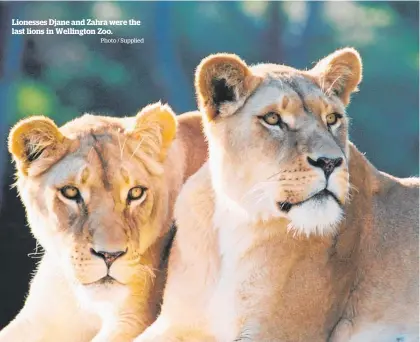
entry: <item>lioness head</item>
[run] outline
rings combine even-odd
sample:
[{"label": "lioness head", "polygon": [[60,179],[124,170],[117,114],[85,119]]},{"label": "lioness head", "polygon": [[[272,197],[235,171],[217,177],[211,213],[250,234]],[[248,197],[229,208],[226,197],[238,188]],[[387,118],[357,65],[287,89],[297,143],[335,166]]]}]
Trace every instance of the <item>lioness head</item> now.
[{"label": "lioness head", "polygon": [[267,219],[273,217],[283,217],[289,220],[289,227],[305,234],[330,232],[343,217],[343,208],[349,192],[348,155],[347,139],[348,121],[345,110],[352,92],[356,90],[361,78],[362,66],[359,54],[354,49],[346,48],[336,52],[323,59],[310,70],[297,70],[287,66],[271,64],[262,64],[250,67],[236,55],[226,54],[211,55],[203,60],[197,69],[195,85],[200,109],[205,117],[205,129],[209,140],[210,164],[215,191],[223,193],[230,203],[244,209],[254,219]]},{"label": "lioness head", "polygon": [[111,287],[131,284],[150,271],[145,253],[161,233],[163,219],[166,215],[167,190],[163,178],[163,162],[176,132],[176,119],[171,109],[158,103],[145,108],[135,117],[122,119],[89,115],[85,115],[58,128],[53,121],[45,117],[37,116],[20,121],[10,132],[9,149],[16,163],[17,173],[17,187],[27,212],[27,217],[33,233],[48,254],[52,255],[63,270],[75,283],[85,288]]}]

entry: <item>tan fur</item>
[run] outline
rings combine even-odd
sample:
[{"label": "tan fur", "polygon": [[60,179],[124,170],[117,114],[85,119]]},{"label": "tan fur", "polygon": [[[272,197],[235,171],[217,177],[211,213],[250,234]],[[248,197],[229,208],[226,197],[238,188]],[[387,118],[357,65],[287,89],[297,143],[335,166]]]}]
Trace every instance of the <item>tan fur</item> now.
[{"label": "tan fur", "polygon": [[[174,208],[178,231],[170,257],[168,278],[161,315],[135,342],[201,341],[316,342],[411,342],[418,341],[418,230],[419,180],[397,178],[376,170],[348,139],[345,105],[361,78],[360,56],[353,49],[343,49],[324,59],[313,70],[301,71],[285,66],[266,64],[250,67],[245,74],[262,78],[259,86],[244,100],[238,92],[233,102],[241,102],[240,106],[233,111],[237,104],[213,104],[213,109],[202,105],[215,88],[197,89],[200,107],[206,120],[205,129],[209,142],[209,161],[185,183]],[[308,162],[308,157],[315,159],[322,157],[342,158],[342,163],[330,174],[327,183],[324,173]],[[260,118],[267,110],[280,114],[284,122],[282,128],[267,126]],[[336,92],[325,91],[333,85],[327,77],[330,71],[343,82]],[[327,129],[325,117],[334,112],[342,114],[337,124]],[[244,66],[229,56],[221,55],[218,60]],[[325,187],[335,196],[314,197]],[[208,70],[199,69],[196,76],[199,81]],[[290,204],[289,212],[281,208],[285,202]],[[223,109],[214,117],[215,108]]]},{"label": "tan fur", "polygon": [[[130,341],[154,321],[160,306],[166,273],[163,254],[168,244],[174,201],[184,181],[201,166],[207,157],[207,146],[202,132],[201,117],[196,113],[187,113],[176,118],[168,106],[157,103],[142,110],[135,118],[117,118],[85,115],[59,128],[50,119],[43,117],[31,117],[20,122],[10,131],[9,148],[17,165],[17,187],[26,209],[31,231],[46,250],[33,281],[24,307],[18,315],[0,334],[0,342],[38,341],[42,342],[71,341],[119,342]],[[127,251],[124,255],[116,259],[107,270],[104,260],[94,254],[91,250],[108,252]],[[65,198],[59,189],[66,185],[77,186],[84,200],[77,201]],[[146,186],[146,196],[140,200],[126,201],[130,189],[137,186]],[[108,273],[114,280],[105,283],[97,282]]]}]

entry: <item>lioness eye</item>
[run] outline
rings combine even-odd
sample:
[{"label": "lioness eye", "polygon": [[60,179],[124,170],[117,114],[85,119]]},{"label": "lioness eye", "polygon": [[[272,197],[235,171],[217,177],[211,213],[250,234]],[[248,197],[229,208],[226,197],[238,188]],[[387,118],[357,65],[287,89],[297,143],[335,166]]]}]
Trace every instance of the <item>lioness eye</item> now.
[{"label": "lioness eye", "polygon": [[60,189],[61,194],[67,199],[76,200],[80,198],[80,194],[79,189],[73,186],[64,186],[64,187]]},{"label": "lioness eye", "polygon": [[144,195],[147,189],[145,187],[139,186],[137,186],[130,189],[127,196],[128,201],[132,201],[141,199]]},{"label": "lioness eye", "polygon": [[328,126],[331,126],[336,124],[339,118],[343,117],[342,116],[341,114],[333,113],[326,115],[326,122]]},{"label": "lioness eye", "polygon": [[266,114],[262,117],[263,121],[269,125],[276,125],[280,124],[281,120],[280,116],[277,113],[271,112]]}]

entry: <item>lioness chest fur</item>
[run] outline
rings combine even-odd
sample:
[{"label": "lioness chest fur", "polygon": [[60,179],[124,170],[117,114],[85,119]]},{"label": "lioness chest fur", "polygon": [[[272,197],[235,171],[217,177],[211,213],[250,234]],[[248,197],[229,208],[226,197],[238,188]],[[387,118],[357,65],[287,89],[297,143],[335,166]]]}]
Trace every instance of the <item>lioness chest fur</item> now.
[{"label": "lioness chest fur", "polygon": [[9,147],[17,166],[17,186],[27,212],[28,221],[32,232],[46,251],[31,284],[29,295],[24,307],[18,315],[0,334],[0,342],[39,341],[96,341],[119,342],[130,341],[152,323],[160,307],[166,272],[163,256],[169,242],[174,202],[184,181],[201,166],[207,157],[207,146],[202,132],[201,117],[194,112],[176,117],[170,108],[157,103],[142,110],[135,118],[115,118],[85,115],[59,128],[48,118],[34,117],[21,121],[12,129],[9,139]]},{"label": "lioness chest fur", "polygon": [[376,170],[348,139],[345,107],[361,79],[361,62],[358,53],[351,48],[336,52],[322,60],[310,71],[300,71],[289,67],[274,65],[258,65],[250,68],[236,56],[220,54],[205,59],[197,69],[196,86],[200,109],[205,119],[205,129],[209,142],[209,161],[186,183],[177,200],[175,214],[178,230],[170,258],[168,280],[165,291],[162,312],[156,321],[135,342],[192,341],[236,341],[379,342],[418,341],[418,179],[399,179]]}]

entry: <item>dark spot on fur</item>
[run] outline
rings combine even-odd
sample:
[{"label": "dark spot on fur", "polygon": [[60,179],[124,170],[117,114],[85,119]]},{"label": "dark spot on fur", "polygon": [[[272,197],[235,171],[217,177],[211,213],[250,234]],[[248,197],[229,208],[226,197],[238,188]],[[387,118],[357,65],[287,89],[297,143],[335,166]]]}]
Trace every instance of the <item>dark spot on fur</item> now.
[{"label": "dark spot on fur", "polygon": [[338,88],[334,88],[332,92],[334,95],[338,96],[342,95],[343,91],[344,93],[345,88],[344,86],[340,84]]},{"label": "dark spot on fur", "polygon": [[25,152],[26,158],[28,162],[32,162],[39,158],[41,155],[45,150],[45,148],[39,149],[34,149],[32,146],[31,148],[30,141],[27,139],[25,139],[24,142],[25,148]]},{"label": "dark spot on fur", "polygon": [[289,202],[279,202],[278,205],[281,211],[286,212],[286,213],[289,212],[292,207],[292,204]]},{"label": "dark spot on fur", "polygon": [[173,241],[175,237],[177,229],[175,222],[173,222],[170,229],[165,238],[166,242],[162,252],[161,263],[161,267],[165,268],[165,264],[167,267],[167,263],[169,258],[170,251],[172,247]]},{"label": "dark spot on fur", "polygon": [[212,82],[211,87],[212,85],[213,93],[212,100],[216,108],[217,114],[219,113],[219,108],[222,103],[226,102],[230,102],[235,100],[235,95],[233,87],[227,84],[226,79],[213,79]]}]

